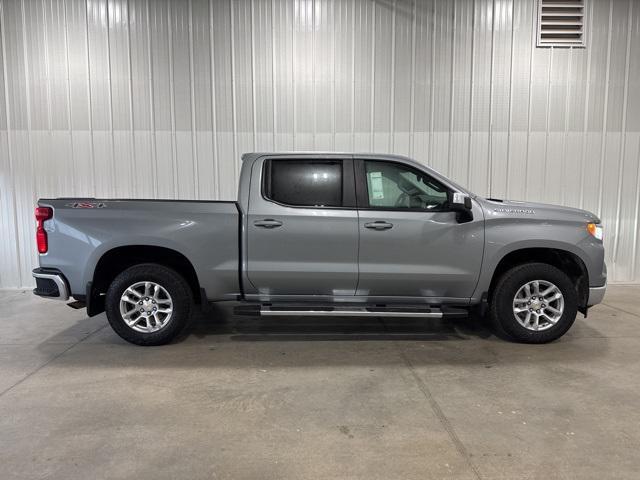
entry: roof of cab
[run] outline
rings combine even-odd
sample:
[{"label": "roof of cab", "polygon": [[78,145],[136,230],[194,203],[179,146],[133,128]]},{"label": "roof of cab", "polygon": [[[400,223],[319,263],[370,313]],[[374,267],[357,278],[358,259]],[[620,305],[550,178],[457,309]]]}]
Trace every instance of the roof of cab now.
[{"label": "roof of cab", "polygon": [[363,158],[396,159],[416,161],[406,156],[394,154],[386,154],[362,152],[343,152],[321,151],[285,151],[283,152],[248,152],[241,155],[242,161],[246,161],[265,156],[272,156],[296,158],[311,156],[351,156]]}]

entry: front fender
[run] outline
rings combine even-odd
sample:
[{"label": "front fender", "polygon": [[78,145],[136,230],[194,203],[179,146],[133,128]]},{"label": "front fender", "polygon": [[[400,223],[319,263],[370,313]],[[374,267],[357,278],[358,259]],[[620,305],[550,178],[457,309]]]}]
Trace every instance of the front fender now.
[{"label": "front fender", "polygon": [[[497,268],[501,261],[508,255],[519,250],[532,249],[552,249],[571,253],[581,260],[587,272],[589,286],[602,286],[606,281],[606,270],[604,266],[604,250],[601,242],[594,239],[583,229],[567,227],[565,231],[557,235],[555,239],[544,236],[534,238],[511,240],[499,240],[505,235],[487,235],[483,265],[479,280],[471,301],[480,301],[488,291]],[[515,234],[526,235],[518,232],[519,228],[515,227],[507,238],[513,238]],[[563,237],[572,239],[563,241]]]}]

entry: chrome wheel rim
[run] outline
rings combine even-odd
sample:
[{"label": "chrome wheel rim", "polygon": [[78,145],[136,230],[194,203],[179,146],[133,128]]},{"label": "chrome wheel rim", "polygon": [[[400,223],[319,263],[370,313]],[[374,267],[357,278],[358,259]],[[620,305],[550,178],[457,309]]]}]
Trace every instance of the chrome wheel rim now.
[{"label": "chrome wheel rim", "polygon": [[173,310],[173,305],[171,297],[165,288],[155,282],[149,281],[142,281],[133,284],[124,290],[120,300],[120,312],[123,319],[128,326],[137,332],[146,333],[150,333],[158,331],[165,327],[171,319]]},{"label": "chrome wheel rim", "polygon": [[564,310],[564,298],[559,288],[551,282],[544,280],[533,280],[521,286],[514,297],[513,304],[513,312],[516,319],[524,328],[534,331],[541,331],[546,330],[552,327],[559,321],[563,314]]}]

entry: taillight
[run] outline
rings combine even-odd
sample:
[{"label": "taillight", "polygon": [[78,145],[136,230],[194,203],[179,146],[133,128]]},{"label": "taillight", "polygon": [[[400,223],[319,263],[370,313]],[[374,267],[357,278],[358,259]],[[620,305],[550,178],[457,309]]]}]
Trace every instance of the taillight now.
[{"label": "taillight", "polygon": [[35,216],[37,224],[36,237],[38,252],[42,254],[47,253],[48,249],[48,242],[47,233],[44,228],[44,221],[52,218],[53,214],[53,210],[49,207],[35,207]]}]

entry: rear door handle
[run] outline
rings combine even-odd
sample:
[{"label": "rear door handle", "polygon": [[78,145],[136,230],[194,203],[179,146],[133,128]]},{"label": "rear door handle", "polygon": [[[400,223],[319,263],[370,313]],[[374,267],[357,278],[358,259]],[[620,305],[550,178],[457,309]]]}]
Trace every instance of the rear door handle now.
[{"label": "rear door handle", "polygon": [[273,219],[262,219],[264,220],[260,220],[254,221],[254,225],[258,227],[266,228],[270,229],[282,226],[283,222]]},{"label": "rear door handle", "polygon": [[374,221],[376,222],[372,222],[366,223],[364,224],[365,228],[377,230],[385,230],[393,228],[393,224],[385,221]]}]

